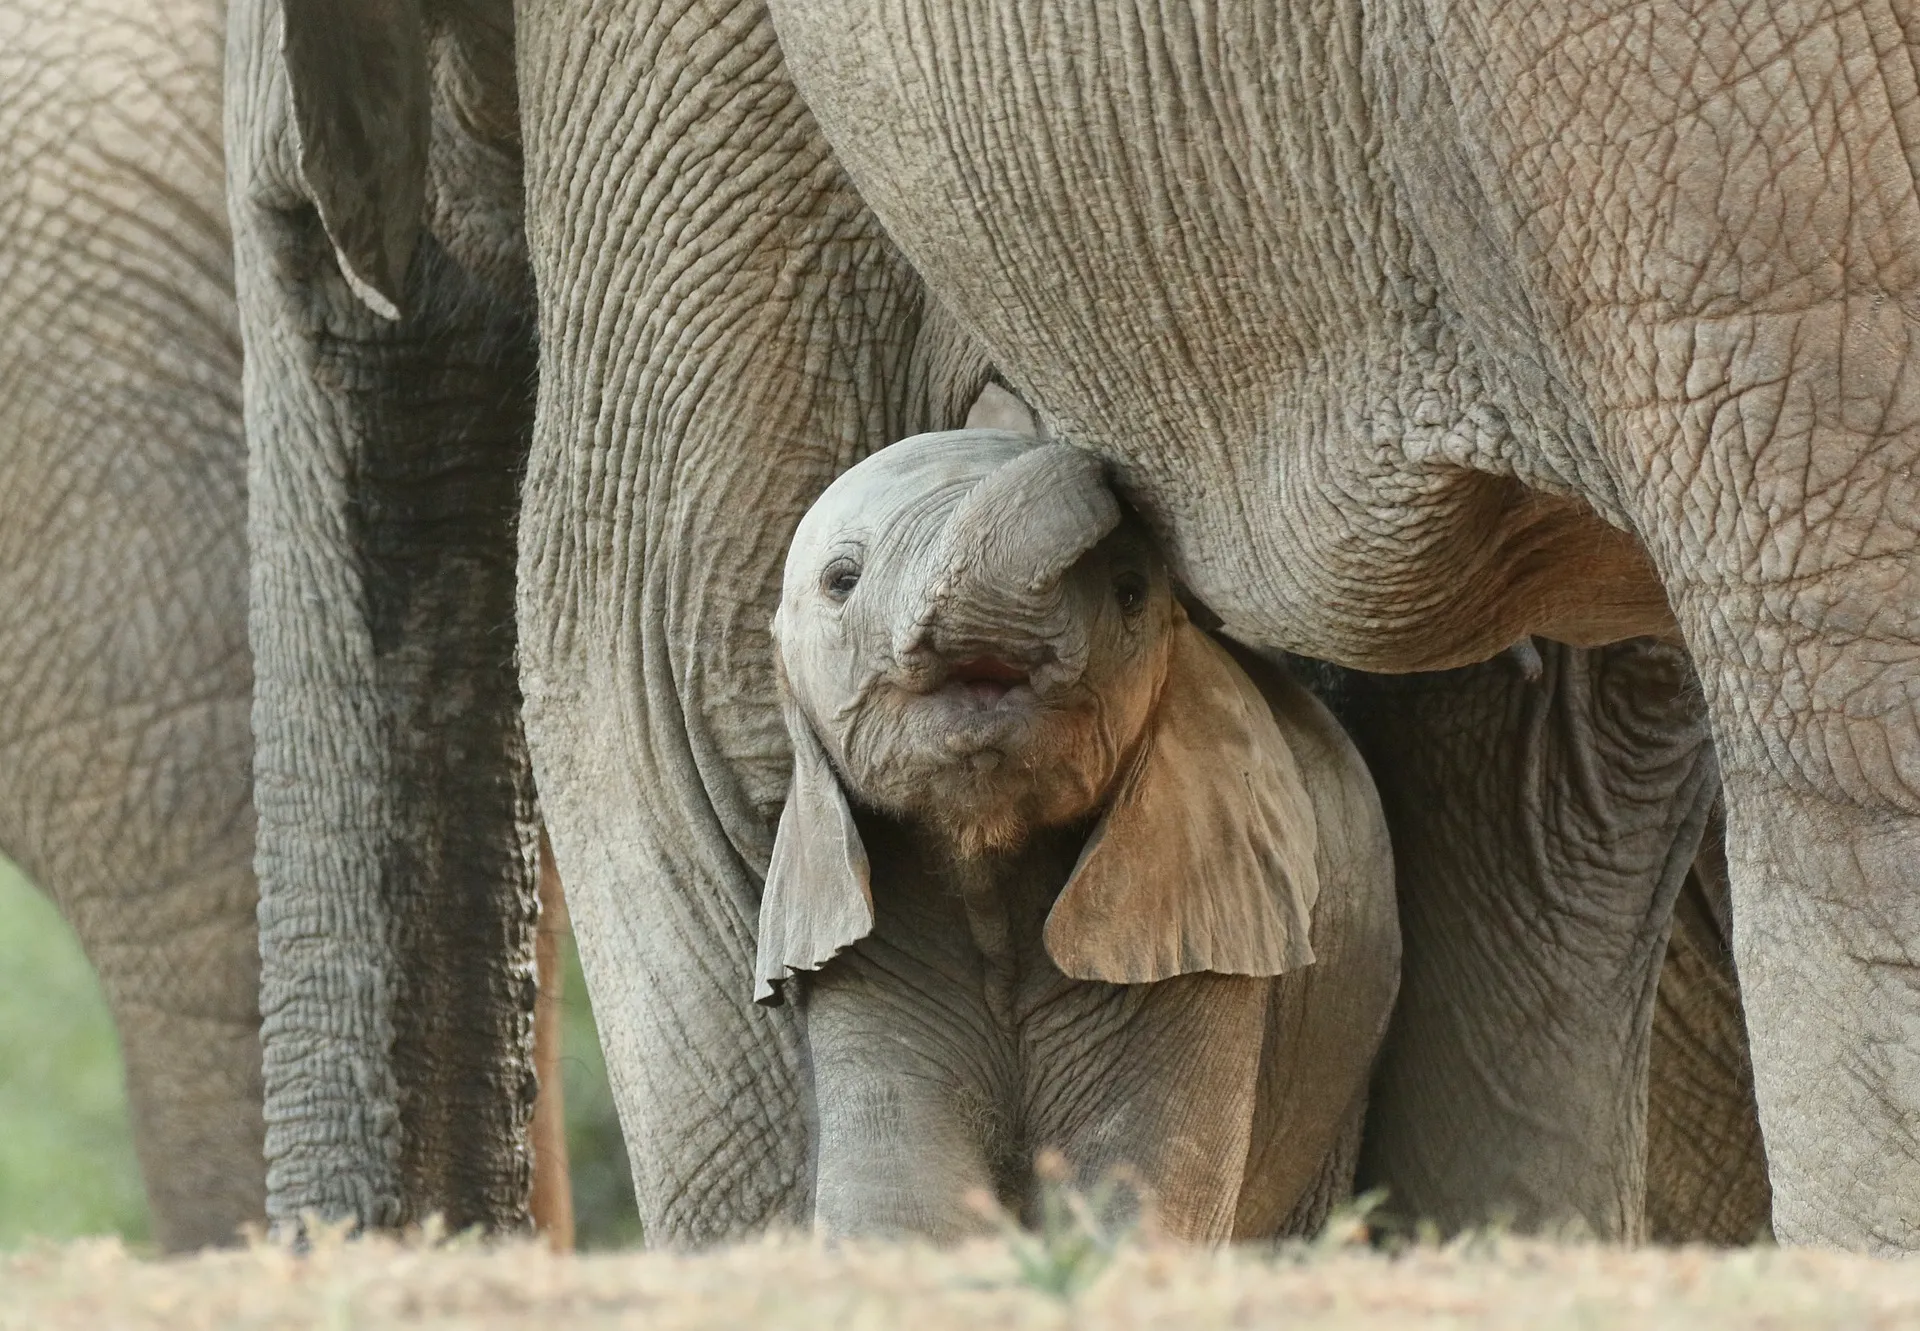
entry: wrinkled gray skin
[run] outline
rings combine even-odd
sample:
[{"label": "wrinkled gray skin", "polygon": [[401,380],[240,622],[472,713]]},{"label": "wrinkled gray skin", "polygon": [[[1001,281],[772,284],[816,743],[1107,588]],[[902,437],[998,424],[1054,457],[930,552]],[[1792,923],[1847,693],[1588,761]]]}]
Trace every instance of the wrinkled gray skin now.
[{"label": "wrinkled gray skin", "polygon": [[[370,155],[293,183],[269,88],[279,48],[268,24],[234,25],[235,116],[270,171],[235,188],[290,215],[322,195],[333,248],[372,305],[393,309],[445,269],[404,263],[422,226],[469,272],[488,271],[461,229],[520,214],[513,173],[482,168],[525,155],[526,245],[542,332],[539,399],[521,517],[518,625],[530,744],[598,1005],[650,1235],[701,1242],[807,1213],[802,1050],[793,1017],[755,1012],[741,983],[789,765],[766,638],[786,540],[827,481],[888,440],[960,423],[993,362],[1057,432],[1103,457],[1189,587],[1237,640],[1381,671],[1459,667],[1535,633],[1586,644],[1676,632],[1695,668],[1726,790],[1731,897],[1782,1239],[1904,1248],[1920,1196],[1905,1029],[1920,1013],[1900,946],[1912,933],[1911,570],[1903,341],[1907,208],[1903,40],[1889,18],[1717,2],[1653,11],[1307,3],[1116,15],[1105,7],[775,5],[700,3],[670,9],[618,0],[523,6],[516,36],[520,136],[502,130],[499,63],[445,61],[409,5],[363,0],[345,65],[314,81],[381,128]],[[1603,954],[1645,970],[1697,824],[1697,790],[1675,781],[1669,806],[1643,809]],[[1497,1005],[1439,986],[1474,1049],[1517,1040],[1529,1069],[1554,1051],[1537,1004]],[[287,899],[311,911],[331,890],[317,833],[342,813],[328,802],[284,811]],[[291,672],[258,712],[325,718],[322,698],[378,695],[363,670]],[[352,312],[311,226],[277,279],[308,308]],[[1582,1067],[1633,1067],[1649,981],[1603,1048],[1566,1051]],[[298,596],[255,597],[261,631],[325,640]],[[1501,778],[1587,791],[1579,746],[1512,744],[1566,770]],[[1576,846],[1592,818],[1576,799],[1527,837]],[[1439,1160],[1452,1144],[1406,1109],[1403,1160]],[[262,368],[262,393],[317,382],[297,355]],[[1470,1139],[1491,1160],[1526,1107],[1514,1103]],[[1611,1122],[1588,1161],[1631,1194]],[[292,1103],[354,1103],[337,1068]],[[390,792],[355,805],[348,827],[389,827]],[[287,512],[337,515],[345,501],[288,488]],[[325,764],[275,768],[288,787],[337,785]],[[1582,1183],[1604,1226],[1638,1208]],[[343,1129],[329,1139],[336,1163],[375,1139]],[[1679,723],[1650,737],[1654,751],[1692,752]],[[1470,928],[1490,937],[1503,916],[1483,897]],[[1512,891],[1551,901],[1535,862]],[[1491,1075],[1470,1061],[1434,1070],[1464,1082]],[[1602,1078],[1581,1091],[1632,1113]],[[351,753],[382,752],[366,725]]]},{"label": "wrinkled gray skin", "polygon": [[[1329,671],[1322,687],[1374,771],[1394,837],[1402,922],[1409,940],[1400,1001],[1377,1074],[1362,1161],[1363,1183],[1389,1186],[1394,1208],[1456,1228],[1500,1215],[1524,1228],[1569,1227],[1624,1240],[1645,1234],[1650,1031],[1668,943],[1668,924],[1718,786],[1684,654],[1644,639],[1587,652],[1541,641],[1535,654],[1447,672],[1396,677]],[[1677,1088],[1655,1083],[1650,1098],[1669,1104]],[[1490,1147],[1481,1136],[1496,1124],[1500,1140]]]},{"label": "wrinkled gray skin", "polygon": [[238,1227],[263,1217],[264,1186],[248,709],[251,677],[245,630],[245,480],[239,397],[240,369],[220,152],[220,12],[204,0],[12,0],[0,6],[0,607],[0,849],[50,892],[98,972],[121,1039],[133,1125],[156,1241],[169,1250],[233,1241]]},{"label": "wrinkled gray skin", "polygon": [[[1407,952],[1401,998],[1374,1088],[1361,1185],[1392,1181],[1391,1209],[1457,1226],[1498,1218],[1527,1227],[1669,1242],[1747,1243],[1768,1232],[1770,1197],[1735,971],[1721,827],[1715,815],[1700,832],[1703,805],[1718,789],[1699,723],[1697,695],[1676,649],[1647,640],[1581,652],[1542,640],[1525,650],[1467,669],[1390,679],[1318,667],[1309,673],[1367,754],[1394,833]],[[1696,836],[1701,847],[1690,868],[1682,857]]]},{"label": "wrinkled gray skin", "polygon": [[1351,1138],[1397,980],[1398,946],[1387,830],[1361,758],[1322,707],[1270,667],[1251,661],[1265,688],[1187,621],[1138,521],[1124,517],[1089,455],[997,430],[922,435],[882,451],[836,481],[799,525],[774,630],[796,764],[760,912],[761,996],[800,990],[815,1114],[813,1221],[827,1233],[957,1235],[979,1225],[962,1204],[976,1190],[1032,1215],[1034,1152],[1052,1146],[1086,1179],[1126,1166],[1151,1193],[1164,1231],[1193,1240],[1261,1236],[1287,1221],[1313,1228],[1352,1180]]},{"label": "wrinkled gray skin", "polygon": [[1173,569],[1236,638],[1376,671],[1436,668],[1483,659],[1528,633],[1588,644],[1677,630],[1699,681],[1723,783],[1735,938],[1780,1239],[1899,1251],[1920,1245],[1920,990],[1910,958],[1920,934],[1920,621],[1911,299],[1920,287],[1914,64],[1906,3],[1862,10],[1711,0],[1667,6],[1306,2],[1125,13],[1081,2],[1027,14],[1008,0],[935,7],[881,0],[770,4],[789,70],[860,195],[938,298],[1061,434],[1103,456],[1166,545]]},{"label": "wrinkled gray skin", "polygon": [[[0,845],[52,888],[102,973],[126,1047],[136,1129],[159,1241],[172,1248],[224,1240],[262,1209],[247,761],[242,449],[238,420],[238,367],[218,163],[218,13],[203,3],[154,7],[116,0],[106,5],[15,8],[0,53],[0,85],[18,91],[0,111],[15,208],[28,208],[28,182],[50,183],[55,204],[14,213],[0,295],[8,311],[0,415],[8,441],[0,536],[14,538],[0,564],[12,580],[1,651],[14,727],[44,734],[6,737]],[[1751,1110],[1718,1106],[1744,1048],[1727,978],[1707,983],[1690,959],[1724,956],[1724,944],[1681,947],[1694,913],[1679,912],[1654,1027],[1648,1185],[1650,1237],[1747,1239],[1764,1219],[1765,1175],[1756,1170]],[[50,532],[44,495],[55,485],[112,500],[71,510],[74,520]],[[1025,406],[1001,393],[997,416],[976,406],[974,418],[1029,429]],[[74,372],[47,374],[53,343],[88,348]],[[97,234],[113,238],[111,265],[97,264],[77,242]],[[102,839],[95,809],[115,808],[116,836]],[[1663,1158],[1675,1160],[1673,1184],[1661,1187]],[[93,96],[96,85],[118,89],[110,105]],[[129,558],[126,532],[146,534]],[[1674,953],[1688,959],[1677,991]],[[157,626],[129,639],[128,623]]]},{"label": "wrinkled gray skin", "polygon": [[367,0],[236,0],[228,13],[225,122],[235,273],[246,357],[244,407],[248,452],[249,633],[253,655],[263,1063],[269,1218],[289,1227],[308,1211],[392,1227],[440,1213],[450,1225],[514,1231],[527,1223],[537,835],[515,675],[513,519],[531,419],[535,353],[518,200],[520,171],[510,11],[503,2],[416,8]]}]

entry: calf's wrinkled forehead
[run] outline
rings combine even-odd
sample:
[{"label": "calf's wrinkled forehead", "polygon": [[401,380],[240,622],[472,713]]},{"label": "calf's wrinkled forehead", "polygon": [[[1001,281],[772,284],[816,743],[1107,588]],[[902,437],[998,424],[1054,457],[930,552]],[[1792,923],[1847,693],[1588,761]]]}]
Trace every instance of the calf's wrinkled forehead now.
[{"label": "calf's wrinkled forehead", "polygon": [[944,491],[960,495],[991,473],[1038,444],[1033,437],[1008,431],[973,429],[915,435],[876,452],[837,478],[811,507],[796,529],[784,572],[789,591],[795,578],[810,579],[832,551],[850,538],[873,533],[897,510]]}]

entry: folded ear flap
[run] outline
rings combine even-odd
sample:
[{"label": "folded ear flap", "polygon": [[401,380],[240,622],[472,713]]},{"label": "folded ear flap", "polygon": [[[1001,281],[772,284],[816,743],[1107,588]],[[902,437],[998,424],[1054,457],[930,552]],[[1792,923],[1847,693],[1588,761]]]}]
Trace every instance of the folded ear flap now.
[{"label": "folded ear flap", "polygon": [[794,756],[793,780],[779,822],[760,908],[754,1001],[772,1007],[784,1003],[783,984],[797,971],[814,971],[873,930],[874,916],[867,856],[839,781],[807,717],[783,687],[783,709]]},{"label": "folded ear flap", "polygon": [[1200,971],[1260,976],[1275,976],[1311,964],[1310,914],[1318,892],[1315,815],[1294,756],[1258,687],[1218,644],[1182,618],[1174,630],[1168,673],[1154,717],[1113,802],[1095,829],[1047,920],[1044,938],[1049,955],[1064,974],[1078,979],[1135,985]]},{"label": "folded ear flap", "polygon": [[283,0],[282,54],[288,78],[300,170],[349,286],[373,311],[390,320],[401,317],[400,298],[424,207],[432,98],[421,0]]}]

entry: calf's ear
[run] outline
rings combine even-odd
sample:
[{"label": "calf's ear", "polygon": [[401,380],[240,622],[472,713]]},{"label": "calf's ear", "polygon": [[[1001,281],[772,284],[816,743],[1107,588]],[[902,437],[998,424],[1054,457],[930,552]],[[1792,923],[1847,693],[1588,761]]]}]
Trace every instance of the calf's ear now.
[{"label": "calf's ear", "polygon": [[1097,825],[1048,918],[1043,940],[1054,963],[1071,978],[1122,984],[1146,983],[1196,971],[1271,977],[1311,964],[1310,914],[1318,892],[1315,814],[1293,754],[1260,690],[1226,651],[1181,615],[1173,633],[1168,674],[1152,719],[1112,802]]},{"label": "calf's ear", "polygon": [[403,286],[424,209],[431,117],[431,92],[425,27],[420,0],[282,0],[282,54],[288,79],[300,171],[348,283],[357,296],[381,317],[398,320]]},{"label": "calf's ear", "polygon": [[779,822],[759,914],[754,1002],[774,1007],[784,1003],[783,985],[798,971],[814,971],[872,931],[874,919],[868,860],[843,790],[812,725],[782,680],[782,708],[794,756],[793,780]]}]

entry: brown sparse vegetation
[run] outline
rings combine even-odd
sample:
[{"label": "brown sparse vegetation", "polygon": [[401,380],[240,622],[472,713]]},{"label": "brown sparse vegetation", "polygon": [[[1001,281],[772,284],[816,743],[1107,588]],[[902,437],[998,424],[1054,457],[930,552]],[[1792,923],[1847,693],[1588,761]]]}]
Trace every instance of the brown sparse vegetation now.
[{"label": "brown sparse vegetation", "polygon": [[115,1240],[87,1241],[0,1257],[0,1328],[44,1331],[245,1328],[255,1331],[382,1331],[386,1328],[594,1328],[814,1330],[1102,1327],[1119,1330],[1262,1326],[1338,1331],[1393,1327],[1556,1328],[1880,1327],[1912,1325],[1920,1316],[1920,1265],[1805,1250],[1626,1249],[1486,1237],[1388,1255],[1356,1247],[1206,1250],[1140,1243],[1125,1245],[1109,1269],[1070,1303],[1028,1286],[1006,1241],[981,1241],[951,1251],[907,1244],[826,1246],[804,1238],[771,1239],[693,1256],[662,1253],[558,1257],[531,1242],[500,1247],[324,1239],[305,1257],[272,1245],[164,1262],[136,1259]]}]

